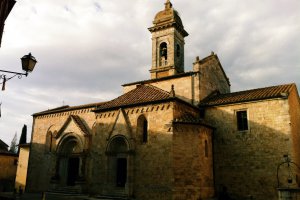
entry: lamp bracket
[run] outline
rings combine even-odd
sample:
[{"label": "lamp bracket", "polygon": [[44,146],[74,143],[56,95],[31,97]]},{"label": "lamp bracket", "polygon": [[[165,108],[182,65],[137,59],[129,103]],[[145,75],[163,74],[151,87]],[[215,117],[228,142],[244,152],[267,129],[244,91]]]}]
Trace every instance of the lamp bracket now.
[{"label": "lamp bracket", "polygon": [[[2,70],[0,70],[0,72],[9,73],[11,73],[22,77],[23,75],[27,77],[28,73],[29,72],[23,73],[10,71]],[[1,75],[2,76],[5,74]]]}]

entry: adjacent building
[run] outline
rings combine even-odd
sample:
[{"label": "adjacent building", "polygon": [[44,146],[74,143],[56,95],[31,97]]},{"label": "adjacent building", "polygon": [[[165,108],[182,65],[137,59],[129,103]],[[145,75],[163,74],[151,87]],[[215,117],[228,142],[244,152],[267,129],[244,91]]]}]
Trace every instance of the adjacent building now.
[{"label": "adjacent building", "polygon": [[18,155],[9,151],[8,150],[8,145],[1,140],[0,141],[0,188],[0,192],[12,192],[14,189],[14,183],[16,175],[16,171],[18,162]]},{"label": "adjacent building", "polygon": [[5,20],[6,20],[14,5],[16,1],[14,0],[0,0],[0,48],[1,46],[2,37],[4,30]]}]

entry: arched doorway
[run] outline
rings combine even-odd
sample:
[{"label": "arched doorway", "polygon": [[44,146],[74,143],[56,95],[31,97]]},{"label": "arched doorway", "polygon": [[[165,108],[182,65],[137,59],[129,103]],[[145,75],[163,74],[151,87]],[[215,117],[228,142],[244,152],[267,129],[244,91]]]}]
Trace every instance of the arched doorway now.
[{"label": "arched doorway", "polygon": [[107,150],[108,162],[108,171],[109,191],[112,192],[116,192],[119,194],[127,195],[129,194],[130,172],[130,155],[129,146],[128,142],[125,137],[121,136],[116,136],[109,142]]},{"label": "arched doorway", "polygon": [[56,169],[59,176],[59,182],[61,186],[74,186],[78,180],[82,178],[82,170],[84,163],[82,162],[83,160],[83,150],[78,139],[77,138],[73,136],[69,136],[63,140],[59,146],[57,157],[57,169]]}]

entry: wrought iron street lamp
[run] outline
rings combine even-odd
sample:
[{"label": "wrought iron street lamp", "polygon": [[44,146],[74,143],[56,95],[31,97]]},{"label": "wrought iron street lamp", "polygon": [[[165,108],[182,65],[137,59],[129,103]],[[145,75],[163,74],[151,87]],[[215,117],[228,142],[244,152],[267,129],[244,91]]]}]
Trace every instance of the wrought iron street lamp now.
[{"label": "wrought iron street lamp", "polygon": [[[5,74],[0,74],[0,80],[3,79],[2,83],[1,82],[2,86],[2,90],[5,90],[5,83],[9,80],[15,77],[16,76],[20,79],[24,76],[26,76],[27,78],[28,73],[33,71],[34,68],[37,61],[34,56],[31,55],[31,53],[27,54],[29,55],[25,55],[21,58],[22,68],[25,72],[26,73],[15,72],[11,71],[3,70],[0,69],[0,72],[7,73]],[[6,74],[14,74],[13,76],[9,77],[8,78]]]}]

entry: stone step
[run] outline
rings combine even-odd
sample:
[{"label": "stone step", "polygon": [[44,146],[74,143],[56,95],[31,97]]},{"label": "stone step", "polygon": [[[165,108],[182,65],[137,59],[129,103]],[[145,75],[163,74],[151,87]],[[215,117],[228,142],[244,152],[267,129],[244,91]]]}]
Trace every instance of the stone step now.
[{"label": "stone step", "polygon": [[80,194],[80,190],[77,188],[73,187],[69,187],[65,186],[66,187],[60,187],[53,189],[52,189],[46,192],[49,193],[56,193],[71,194]]},{"label": "stone step", "polygon": [[45,194],[45,198],[43,199],[48,200],[82,200],[87,198],[87,196],[85,195],[77,194],[61,193],[50,193],[46,192]]},{"label": "stone step", "polygon": [[85,199],[83,200],[130,200],[130,198],[123,196],[119,196],[111,195],[113,196],[108,195],[110,196],[106,195],[99,195],[92,197],[88,197]]}]

